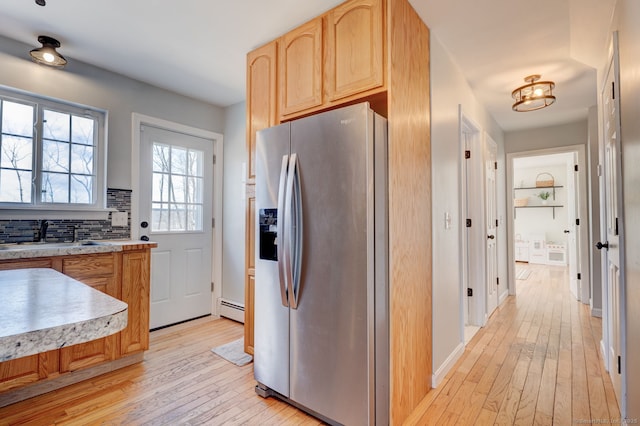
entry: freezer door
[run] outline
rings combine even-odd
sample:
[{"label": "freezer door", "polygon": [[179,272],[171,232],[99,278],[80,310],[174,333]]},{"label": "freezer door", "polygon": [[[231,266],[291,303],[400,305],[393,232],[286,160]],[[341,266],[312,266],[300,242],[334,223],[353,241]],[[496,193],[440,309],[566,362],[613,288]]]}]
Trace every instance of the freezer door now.
[{"label": "freezer door", "polygon": [[373,306],[373,225],[373,116],[367,104],[360,104],[291,122],[291,152],[298,157],[303,217],[301,279],[297,294],[298,307],[291,309],[290,320],[291,399],[309,409],[336,422],[347,425],[373,424],[374,397]]},{"label": "freezer door", "polygon": [[256,208],[255,297],[254,350],[254,376],[257,381],[285,396],[289,396],[289,310],[287,300],[286,284],[280,279],[282,263],[282,231],[284,214],[281,210],[284,203],[283,190],[290,149],[290,124],[284,124],[257,132],[256,171]]}]

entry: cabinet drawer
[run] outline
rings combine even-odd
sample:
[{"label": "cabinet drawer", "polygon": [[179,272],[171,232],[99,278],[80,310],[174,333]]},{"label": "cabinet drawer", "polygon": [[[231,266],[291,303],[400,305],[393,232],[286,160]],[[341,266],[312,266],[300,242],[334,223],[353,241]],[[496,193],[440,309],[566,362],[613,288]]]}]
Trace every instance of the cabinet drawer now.
[{"label": "cabinet drawer", "polygon": [[113,254],[101,254],[99,255],[88,255],[80,257],[74,257],[63,260],[62,272],[67,275],[73,278],[80,279],[84,277],[109,276],[114,275],[115,262]]}]

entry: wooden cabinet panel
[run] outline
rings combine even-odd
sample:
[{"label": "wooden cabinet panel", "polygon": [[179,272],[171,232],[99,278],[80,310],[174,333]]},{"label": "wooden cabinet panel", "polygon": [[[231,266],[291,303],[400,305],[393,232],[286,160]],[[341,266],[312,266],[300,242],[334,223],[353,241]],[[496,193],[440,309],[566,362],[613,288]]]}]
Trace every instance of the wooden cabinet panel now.
[{"label": "wooden cabinet panel", "polygon": [[40,380],[39,365],[39,357],[37,354],[30,356],[24,357],[0,363],[0,391],[4,391]]},{"label": "wooden cabinet panel", "polygon": [[384,85],[384,57],[383,46],[384,34],[383,5],[382,0],[355,0],[343,4],[330,11],[327,16],[326,47],[326,62],[325,75],[328,101],[333,101]]},{"label": "wooden cabinet panel", "polygon": [[249,180],[255,179],[255,166],[256,132],[260,130],[277,124],[277,42],[274,41],[251,52],[247,56],[247,151],[248,155],[247,176]]},{"label": "wooden cabinet panel", "polygon": [[[63,257],[62,262],[62,269],[63,273],[113,297],[119,298],[120,277],[119,254],[115,253],[98,254]],[[118,354],[118,334],[106,337],[60,349],[60,372],[66,372],[88,367],[107,361],[116,359]]]},{"label": "wooden cabinet panel", "polygon": [[149,250],[124,252],[122,256],[122,300],[128,304],[128,323],[126,328],[121,331],[121,354],[124,355],[145,350],[149,348],[149,311],[150,277],[150,255]]},{"label": "wooden cabinet panel", "polygon": [[256,222],[255,199],[255,185],[247,185],[246,214],[246,236],[245,257],[246,261],[245,288],[245,312],[244,335],[244,351],[253,355],[254,333],[254,319],[255,267],[255,229]]},{"label": "wooden cabinet panel", "polygon": [[284,119],[288,115],[321,105],[323,101],[322,65],[323,61],[322,30],[323,19],[319,17],[293,30],[281,37],[279,41],[278,64],[278,82],[280,89],[280,117]]}]

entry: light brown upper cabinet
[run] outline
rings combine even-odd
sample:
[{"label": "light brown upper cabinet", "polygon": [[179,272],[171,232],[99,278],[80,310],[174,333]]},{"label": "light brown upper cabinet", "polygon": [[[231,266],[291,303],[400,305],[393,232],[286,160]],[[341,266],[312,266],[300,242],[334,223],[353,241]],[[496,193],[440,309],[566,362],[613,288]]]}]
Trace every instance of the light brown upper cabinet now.
[{"label": "light brown upper cabinet", "polygon": [[280,92],[280,119],[286,119],[290,115],[322,105],[323,101],[323,84],[322,73],[323,54],[322,27],[323,19],[319,17],[289,32],[280,38],[279,43],[278,72]]},{"label": "light brown upper cabinet", "polygon": [[332,102],[362,92],[383,86],[384,82],[383,49],[384,30],[383,7],[382,0],[355,0],[343,4],[330,11],[327,15],[325,80],[328,101]]},{"label": "light brown upper cabinet", "polygon": [[247,56],[247,146],[249,154],[247,172],[247,177],[250,182],[255,178],[255,148],[257,131],[277,124],[277,42],[273,41],[251,52]]}]

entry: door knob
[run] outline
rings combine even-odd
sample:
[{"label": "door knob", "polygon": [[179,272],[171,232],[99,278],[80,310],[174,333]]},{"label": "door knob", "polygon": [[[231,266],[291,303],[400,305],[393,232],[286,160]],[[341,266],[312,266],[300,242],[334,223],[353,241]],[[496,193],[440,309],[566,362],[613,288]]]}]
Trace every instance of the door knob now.
[{"label": "door knob", "polygon": [[496,238],[495,237],[494,235],[488,235],[487,238],[492,240]]},{"label": "door knob", "polygon": [[607,249],[608,251],[609,246],[608,242],[603,243],[599,242],[597,244],[596,242],[596,247],[599,251],[600,250],[603,248]]},{"label": "door knob", "polygon": [[565,234],[569,234],[570,232],[570,230],[565,230],[563,231]]},{"label": "door knob", "polygon": [[145,241],[149,241],[149,237],[145,235],[144,235],[140,237],[140,240]]}]

